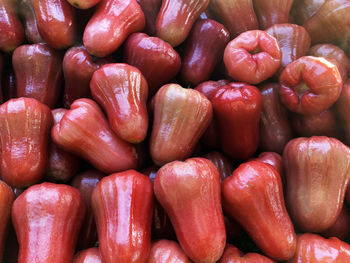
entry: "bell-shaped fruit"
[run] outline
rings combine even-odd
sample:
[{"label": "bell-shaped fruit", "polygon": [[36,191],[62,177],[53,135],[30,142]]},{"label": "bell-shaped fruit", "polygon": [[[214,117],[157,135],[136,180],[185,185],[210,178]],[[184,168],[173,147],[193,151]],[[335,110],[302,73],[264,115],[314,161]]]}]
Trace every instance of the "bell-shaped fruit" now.
[{"label": "bell-shaped fruit", "polygon": [[85,206],[81,197],[78,191],[72,187],[67,185],[61,185],[50,183],[43,183],[32,186],[22,193],[15,201],[12,208],[12,220],[20,247],[18,259],[18,263],[45,263],[49,262],[56,263],[65,263],[70,262],[73,258],[77,238],[85,211]]},{"label": "bell-shaped fruit", "polygon": [[148,124],[148,116],[146,104],[148,96],[148,88],[147,81],[138,69],[127,64],[119,63],[105,64],[93,74],[90,84],[92,96],[103,108],[108,117],[109,123],[113,131],[122,139],[131,143],[138,143],[144,140],[147,134]]},{"label": "bell-shaped fruit", "polygon": [[96,170],[88,170],[78,174],[72,179],[71,185],[77,189],[78,189],[86,205],[86,211],[82,226],[80,232],[78,236],[77,247],[79,249],[85,249],[94,246],[97,240],[97,231],[94,216],[92,209],[91,202],[91,197],[92,193],[96,186],[102,178],[104,174]]},{"label": "bell-shaped fruit", "polygon": [[111,129],[102,111],[96,103],[89,99],[79,99],[72,104],[70,110],[65,113],[60,122],[56,124],[52,129],[51,134],[53,141],[60,147],[66,150],[74,153],[88,160],[96,168],[107,174],[137,167],[137,157],[135,147],[119,138]]},{"label": "bell-shaped fruit", "polygon": [[222,257],[219,262],[220,263],[273,263],[274,261],[262,255],[256,253],[252,253],[244,254],[237,248],[233,245],[227,244],[225,248],[224,253]]},{"label": "bell-shaped fruit", "polygon": [[61,89],[62,81],[62,68],[61,57],[59,53],[51,48],[46,43],[37,43],[39,44],[23,45],[15,49],[12,58],[13,68],[16,74],[17,94],[18,97],[27,97],[34,98],[52,108],[56,106]]},{"label": "bell-shaped fruit", "polygon": [[71,5],[79,9],[87,9],[92,7],[98,4],[101,0],[67,0]]},{"label": "bell-shaped fruit", "polygon": [[194,23],[199,16],[207,7],[209,3],[209,0],[163,0],[161,8],[158,14],[156,22],[156,28],[157,36],[169,43],[174,47],[179,45],[187,38]]},{"label": "bell-shaped fruit", "polygon": [[160,9],[162,4],[162,0],[137,0],[145,16],[146,21],[146,25],[144,31],[148,34],[152,36],[156,36],[156,20]]},{"label": "bell-shaped fruit", "polygon": [[230,42],[226,47],[224,53],[224,61],[228,75],[237,81],[245,82],[253,84],[257,84],[272,76],[279,68],[281,66],[282,54],[280,47],[276,38],[264,31],[258,30],[251,30],[241,34]]},{"label": "bell-shaped fruit", "polygon": [[336,139],[322,136],[315,136],[310,138],[297,138],[292,140],[286,145],[283,155],[284,169],[287,181],[286,201],[288,205],[288,208],[294,223],[298,225],[303,231],[314,232],[320,232],[325,230],[334,224],[342,208],[345,194],[349,179],[350,159],[350,149],[346,146]]},{"label": "bell-shaped fruit", "polygon": [[350,114],[348,114],[348,110],[350,106],[350,81],[347,81],[344,85],[340,96],[339,99],[336,104],[336,109],[342,125],[344,132],[344,139],[346,144],[350,146]]},{"label": "bell-shaped fruit", "polygon": [[219,152],[211,152],[204,155],[202,156],[205,158],[211,161],[217,168],[220,174],[220,178],[222,182],[226,177],[231,176],[234,169],[232,161],[227,158],[226,156]]},{"label": "bell-shaped fruit", "polygon": [[157,198],[169,216],[176,233],[177,238],[182,248],[189,258],[197,263],[216,262],[220,258],[223,252],[226,240],[225,228],[221,206],[221,196],[220,175],[215,165],[208,160],[203,158],[192,158],[185,161],[176,161],[166,164],[158,170],[154,183],[154,192]]},{"label": "bell-shaped fruit", "polygon": [[26,38],[27,39],[29,43],[35,43],[44,42],[38,30],[34,9],[31,3],[31,0],[21,0],[19,4],[19,13],[24,23],[24,27]]},{"label": "bell-shaped fruit", "polygon": [[282,53],[282,57],[281,68],[282,69],[295,60],[305,55],[308,51],[311,43],[311,39],[308,33],[304,27],[294,24],[285,23],[283,24],[276,24],[267,29],[266,32],[276,38],[280,47]]},{"label": "bell-shaped fruit", "polygon": [[172,241],[163,239],[154,242],[151,247],[150,254],[147,263],[181,263],[190,263],[191,261],[186,255],[178,244],[174,241]]},{"label": "bell-shaped fruit", "polygon": [[287,112],[280,100],[279,95],[279,87],[278,83],[268,83],[259,87],[261,92],[262,98],[262,109],[260,117],[260,146],[261,150],[282,153],[283,149],[286,144],[293,136],[291,127],[288,119]]},{"label": "bell-shaped fruit", "polygon": [[46,106],[34,99],[28,98],[19,98],[10,100],[0,106],[0,117],[1,165],[1,176],[4,181],[11,186],[22,188],[39,182],[45,171],[47,154],[47,147],[52,120],[51,110]]},{"label": "bell-shaped fruit", "polygon": [[181,160],[189,157],[202,134],[208,126],[212,118],[212,107],[210,102],[203,94],[196,90],[183,88],[177,84],[167,84],[160,89],[155,96],[154,107],[154,119],[152,132],[150,142],[150,153],[155,164],[160,165],[176,160]]},{"label": "bell-shaped fruit", "polygon": [[140,262],[146,262],[149,254],[151,243],[151,230],[153,202],[153,198],[152,183],[148,177],[133,170],[128,170],[123,172],[113,174],[102,179],[93,191],[92,198],[92,205],[97,225],[99,241],[99,247],[101,254],[103,263],[112,263],[117,262],[121,263]]},{"label": "bell-shaped fruit", "polygon": [[78,47],[73,47],[67,50],[64,56],[62,65],[65,82],[65,89],[64,87],[63,101],[64,105],[67,109],[72,104],[74,100],[81,98],[91,98],[90,89],[90,83],[93,73],[100,67],[93,61],[92,57],[86,50],[83,46],[76,46]]},{"label": "bell-shaped fruit", "polygon": [[74,17],[75,15],[74,8],[65,0],[31,0],[32,5],[34,9],[37,25],[40,34],[44,41],[52,47],[56,49],[63,49],[67,48],[73,44],[76,31],[75,29],[76,25]]},{"label": "bell-shaped fruit", "polygon": [[253,4],[253,0],[211,0],[209,5],[209,9],[220,22],[224,24],[231,34],[231,39],[246,31],[250,30],[254,30],[259,28],[258,21],[254,9]]},{"label": "bell-shaped fruit", "polygon": [[350,245],[342,241],[335,237],[329,238],[331,239],[326,239],[320,236],[315,234],[305,233],[306,234],[301,234],[298,238],[296,253],[292,259],[287,262],[290,263],[299,263],[303,262],[312,263],[345,263],[350,262]]},{"label": "bell-shaped fruit", "polygon": [[223,207],[228,214],[240,223],[250,236],[258,247],[268,256],[277,260],[286,260],[290,258],[294,255],[296,244],[296,236],[293,225],[287,212],[284,201],[281,178],[277,171],[270,165],[257,161],[249,161],[241,165],[233,172],[232,176],[225,179],[222,184]]},{"label": "bell-shaped fruit", "polygon": [[211,19],[203,19],[197,21],[194,25],[186,43],[185,49],[184,51],[181,72],[182,80],[186,83],[196,85],[209,79],[216,66],[222,59],[225,48],[230,39],[229,33],[223,25]]},{"label": "bell-shaped fruit", "polygon": [[345,240],[348,235],[350,231],[350,214],[348,209],[346,205],[344,204],[342,209],[335,223],[330,227],[323,232],[321,234],[327,237],[336,237],[342,240]]},{"label": "bell-shaped fruit", "polygon": [[331,107],[339,97],[342,89],[343,82],[337,66],[330,62],[324,58],[309,56],[304,56],[294,61],[285,67],[279,78],[280,87],[279,94],[284,105],[291,111],[301,114],[317,114]]},{"label": "bell-shaped fruit", "polygon": [[17,0],[1,0],[0,3],[0,50],[4,52],[10,52],[12,51],[23,42],[25,37],[23,28],[20,20],[17,14],[17,4],[18,6]]},{"label": "bell-shaped fruit", "polygon": [[99,249],[95,247],[94,247],[92,248],[91,248],[79,251],[74,257],[72,263],[102,263],[101,255]]},{"label": "bell-shaped fruit", "polygon": [[159,88],[176,76],[180,69],[181,65],[181,59],[178,53],[174,50],[170,44],[157,37],[150,37],[143,33],[134,33],[127,40],[124,47],[124,58],[125,62],[139,69],[146,79],[149,87],[149,96],[154,95]]},{"label": "bell-shaped fruit", "polygon": [[294,3],[292,7],[291,13],[292,19],[293,19],[298,23],[296,24],[302,25],[320,9],[320,7],[328,0],[294,0]]},{"label": "bell-shaped fruit", "polygon": [[221,150],[231,158],[244,160],[250,158],[255,152],[258,146],[259,138],[259,124],[262,105],[262,96],[257,88],[243,83],[229,83],[231,84],[219,88],[214,95],[211,100],[213,107],[216,120],[218,125],[221,143]]},{"label": "bell-shaped fruit", "polygon": [[145,17],[139,4],[134,0],[101,0],[100,4],[98,5],[94,14],[89,21],[85,29],[83,39],[84,45],[90,54],[100,57],[104,57],[109,55],[119,48],[128,36],[132,33],[143,30],[145,23]]}]

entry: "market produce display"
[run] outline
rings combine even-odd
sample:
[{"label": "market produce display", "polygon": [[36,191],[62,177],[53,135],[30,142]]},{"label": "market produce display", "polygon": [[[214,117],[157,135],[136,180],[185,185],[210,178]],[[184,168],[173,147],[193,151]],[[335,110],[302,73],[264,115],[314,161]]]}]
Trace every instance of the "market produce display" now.
[{"label": "market produce display", "polygon": [[0,263],[130,263],[350,263],[350,78],[350,0],[0,0]]}]

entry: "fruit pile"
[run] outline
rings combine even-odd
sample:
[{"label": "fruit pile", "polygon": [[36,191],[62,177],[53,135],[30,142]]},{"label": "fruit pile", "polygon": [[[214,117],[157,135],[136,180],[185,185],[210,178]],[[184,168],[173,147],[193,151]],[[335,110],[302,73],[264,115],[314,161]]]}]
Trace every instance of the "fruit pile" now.
[{"label": "fruit pile", "polygon": [[350,213],[347,206],[350,202],[350,103],[350,59],[350,0],[0,0],[0,258],[6,263],[214,263],[245,262],[350,263]]}]

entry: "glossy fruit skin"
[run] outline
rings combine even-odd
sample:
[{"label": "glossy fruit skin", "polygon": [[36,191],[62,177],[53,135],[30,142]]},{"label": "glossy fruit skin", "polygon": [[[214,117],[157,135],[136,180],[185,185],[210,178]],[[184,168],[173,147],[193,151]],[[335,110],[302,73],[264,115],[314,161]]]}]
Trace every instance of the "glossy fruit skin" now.
[{"label": "glossy fruit skin", "polygon": [[329,228],[323,232],[322,233],[323,236],[330,237],[337,237],[338,239],[345,240],[348,235],[350,231],[350,214],[348,209],[346,205],[344,204],[342,209],[335,223]]},{"label": "glossy fruit skin", "polygon": [[232,173],[234,169],[234,167],[232,161],[227,158],[226,156],[219,152],[210,152],[204,155],[203,156],[203,157],[209,160],[215,165],[219,172],[221,181],[222,181],[227,177],[228,177],[233,174]]},{"label": "glossy fruit skin", "polygon": [[313,44],[318,43],[329,43],[337,40],[341,40],[348,39],[350,35],[347,29],[350,25],[350,18],[348,14],[350,10],[350,2],[347,0],[332,0],[328,1],[325,1],[323,5],[318,9],[316,13],[307,20],[303,25],[310,35]]},{"label": "glossy fruit skin", "polygon": [[21,17],[24,21],[24,30],[26,38],[27,39],[29,43],[35,43],[44,42],[38,30],[37,23],[34,10],[30,0],[20,0],[19,7],[19,13]]},{"label": "glossy fruit skin", "polygon": [[0,55],[0,104],[2,103],[3,99],[3,94],[2,87],[3,83],[2,78],[4,66],[4,59],[1,53]]},{"label": "glossy fruit skin", "polygon": [[90,84],[91,92],[94,99],[102,106],[108,117],[109,123],[113,131],[122,139],[131,143],[139,143],[143,141],[147,135],[148,123],[148,116],[146,104],[148,96],[148,86],[146,80],[140,71],[136,68],[127,64],[121,63],[114,63],[104,65],[93,74]]},{"label": "glossy fruit skin", "polygon": [[177,75],[181,67],[181,59],[178,53],[174,50],[170,44],[157,37],[151,37],[143,33],[133,33],[127,40],[124,47],[124,61],[140,70],[146,79],[149,87],[149,96],[154,95],[159,88]]},{"label": "glossy fruit skin", "polygon": [[276,24],[266,29],[266,32],[276,38],[280,47],[282,54],[281,70],[289,64],[295,60],[305,55],[308,51],[310,47],[311,43],[311,39],[308,33],[304,27],[294,24],[286,23],[281,24]]},{"label": "glossy fruit skin", "polygon": [[86,50],[83,46],[77,46],[71,48],[67,50],[64,56],[62,65],[65,82],[65,89],[64,87],[63,101],[64,105],[67,109],[72,104],[74,100],[81,98],[91,98],[90,89],[90,83],[93,73],[100,67],[93,60],[90,54]]},{"label": "glossy fruit skin", "polygon": [[[281,65],[282,53],[277,40],[265,31],[257,30],[250,30],[252,31],[247,31],[241,34],[230,42],[226,47],[224,53],[224,62],[228,73],[230,77],[237,81],[246,82],[252,84],[257,84],[265,80],[273,75],[278,70]],[[253,51],[253,54],[249,53]]]},{"label": "glossy fruit skin", "polygon": [[17,0],[1,0],[0,3],[0,50],[4,52],[10,52],[12,51],[23,42],[25,37],[23,28],[20,20],[16,12],[17,4]]},{"label": "glossy fruit skin", "polygon": [[83,37],[84,45],[90,54],[100,57],[105,57],[109,55],[119,48],[128,36],[132,33],[142,31],[145,26],[145,17],[139,4],[134,0],[101,0],[94,14],[89,21],[85,29]]},{"label": "glossy fruit skin", "polygon": [[51,110],[45,105],[34,99],[28,98],[20,98],[10,100],[0,106],[0,120],[1,156],[1,177],[9,186],[22,188],[39,182],[44,174],[47,155],[47,146],[52,120]]},{"label": "glossy fruit skin", "polygon": [[0,180],[0,211],[1,215],[0,220],[0,257],[2,260],[3,256],[4,247],[10,224],[11,214],[11,209],[15,196],[12,189],[4,182]]},{"label": "glossy fruit skin", "polygon": [[283,162],[282,157],[280,154],[273,152],[263,152],[255,159],[253,160],[259,161],[264,163],[269,164],[275,168],[277,172],[281,175],[282,179],[282,184],[283,182],[283,175],[282,177],[283,171]]},{"label": "glossy fruit skin", "polygon": [[140,5],[143,12],[145,16],[146,21],[146,25],[144,30],[148,35],[152,36],[156,36],[156,22],[157,16],[162,4],[162,0],[137,0],[138,4]]},{"label": "glossy fruit skin", "polygon": [[349,262],[350,258],[350,246],[346,243],[334,237],[327,239],[315,234],[305,233],[298,236],[297,248],[294,257],[287,263],[297,263],[301,262],[314,263],[345,263]]},{"label": "glossy fruit skin", "polygon": [[79,251],[74,257],[72,263],[102,263],[102,261],[99,249],[95,247],[93,247],[91,248]]},{"label": "glossy fruit skin", "polygon": [[149,257],[147,261],[147,263],[189,263],[191,262],[179,245],[174,241],[166,240],[167,239],[162,239],[152,243],[152,244]]},{"label": "glossy fruit skin", "polygon": [[328,0],[294,0],[294,3],[291,12],[291,14],[294,20],[296,20],[297,24],[302,25],[320,9],[320,7]]},{"label": "glossy fruit skin", "polygon": [[82,199],[78,191],[72,187],[67,185],[60,185],[49,183],[43,183],[32,186],[22,193],[15,201],[12,208],[12,220],[20,246],[18,261],[20,263],[27,263],[31,262],[42,263],[46,262],[61,263],[71,262],[74,253],[76,240],[82,221],[85,211],[85,207]]},{"label": "glossy fruit skin", "polygon": [[17,94],[16,79],[15,74],[12,68],[7,68],[3,71],[2,80],[2,84],[1,82],[2,89],[3,101],[5,101],[9,100],[13,98],[17,98]]},{"label": "glossy fruit skin", "polygon": [[205,19],[203,20],[199,20],[195,23],[187,40],[183,57],[181,72],[181,77],[184,82],[188,84],[189,83],[196,85],[209,79],[215,67],[222,59],[224,50],[230,39],[229,31],[221,24],[211,19]]},{"label": "glossy fruit skin", "polygon": [[251,157],[255,152],[258,146],[259,138],[259,123],[262,104],[262,98],[260,92],[256,87],[241,83],[229,83],[231,84],[219,88],[211,100],[219,130],[222,151],[231,158],[236,159],[245,160]]},{"label": "glossy fruit skin", "polygon": [[337,67],[334,64],[323,58],[308,56],[304,56],[294,61],[285,67],[279,78],[280,87],[279,94],[284,105],[290,110],[296,113],[309,115],[313,114],[317,114],[331,107],[338,98],[339,98],[342,88],[343,81]]},{"label": "glossy fruit skin", "polygon": [[[46,179],[53,181],[60,182],[66,182],[70,180],[74,176],[78,170],[81,163],[79,158],[75,155],[69,152],[63,150],[51,141],[49,143],[49,149],[48,158],[47,162],[45,175]],[[63,116],[68,110],[63,108],[60,108],[52,110],[53,121],[53,125],[57,123],[61,120]]]},{"label": "glossy fruit skin", "polygon": [[97,240],[97,231],[94,216],[91,205],[91,196],[94,189],[99,182],[105,175],[97,170],[87,170],[87,171],[80,173],[75,176],[71,182],[71,186],[72,186],[78,189],[85,203],[86,207],[86,211],[82,226],[80,232],[78,236],[77,247],[79,249],[86,249],[90,247],[94,246]]},{"label": "glossy fruit skin", "polygon": [[350,117],[348,113],[348,109],[350,105],[350,81],[347,81],[343,86],[341,94],[337,102],[336,103],[336,110],[339,117],[341,121],[341,124],[343,128],[345,137],[344,140],[345,144],[350,145]]},{"label": "glossy fruit skin", "polygon": [[39,44],[23,45],[15,49],[12,58],[13,68],[16,74],[17,96],[20,97],[28,97],[36,99],[52,108],[55,107],[58,101],[62,83],[62,66],[61,57],[59,53],[51,48],[46,43],[37,43]]},{"label": "glossy fruit skin", "polygon": [[283,192],[281,178],[277,171],[270,165],[257,161],[249,161],[241,165],[233,172],[232,176],[225,179],[222,184],[223,208],[228,214],[240,223],[260,249],[268,256],[277,260],[286,260],[292,257],[295,251],[296,241],[296,236],[293,225],[287,212],[284,202]]},{"label": "glossy fruit skin", "polygon": [[40,34],[44,41],[49,44],[52,48],[57,49],[64,49],[69,47],[73,45],[75,35],[76,31],[75,15],[74,8],[65,0],[54,0],[50,1],[44,0],[31,0],[32,5],[34,9],[38,30]]},{"label": "glossy fruit skin", "polygon": [[92,7],[98,4],[101,0],[67,0],[71,5],[77,8],[82,9],[87,9]]},{"label": "glossy fruit skin", "polygon": [[169,216],[176,233],[177,238],[182,248],[188,257],[192,260],[199,263],[206,262],[216,262],[221,256],[223,252],[226,240],[225,228],[221,206],[221,197],[220,176],[218,170],[209,160],[202,158],[190,158],[183,162],[179,161],[172,162],[165,165],[158,170],[154,183],[154,191],[155,195]]},{"label": "glossy fruit skin", "polygon": [[293,136],[293,133],[288,119],[287,112],[280,100],[279,95],[279,83],[268,83],[258,87],[261,93],[262,99],[262,109],[260,117],[260,147],[262,151],[269,151],[276,152],[282,154],[284,147],[287,143]]},{"label": "glossy fruit skin", "polygon": [[219,22],[223,23],[229,31],[232,38],[236,37],[240,34],[246,31],[250,30],[254,30],[259,28],[258,20],[255,13],[253,5],[253,0],[211,0],[209,6],[209,10],[212,12]]},{"label": "glossy fruit skin", "polygon": [[340,138],[341,133],[340,132],[338,121],[336,115],[332,109],[328,109],[318,114],[312,115],[303,115],[295,114],[292,118],[291,122],[294,132],[300,137],[323,136],[333,137],[336,138]]},{"label": "glossy fruit skin", "polygon": [[233,245],[227,244],[225,248],[224,253],[222,257],[219,262],[220,263],[273,263],[274,261],[262,255],[255,253],[249,253],[245,255],[237,248]]},{"label": "glossy fruit skin", "polygon": [[308,138],[299,138],[291,140],[285,147],[283,155],[284,169],[287,181],[286,202],[288,205],[289,211],[294,223],[300,227],[303,231],[314,232],[322,232],[334,224],[342,208],[345,194],[349,179],[350,159],[350,149],[346,146],[336,139],[322,136],[315,136]]},{"label": "glossy fruit skin", "polygon": [[86,159],[95,167],[105,173],[111,173],[136,168],[137,166],[137,157],[135,148],[130,144],[120,139],[110,128],[99,106],[93,101],[89,99],[78,99],[72,104],[70,109],[62,118],[60,122],[54,125],[51,132],[51,136],[54,142],[62,148]]},{"label": "glossy fruit skin", "polygon": [[266,29],[276,24],[288,23],[290,11],[294,0],[267,0],[263,1],[259,0],[254,0],[254,7],[259,21],[259,25],[261,29]]},{"label": "glossy fruit skin", "polygon": [[150,142],[150,153],[155,164],[160,165],[176,160],[181,160],[189,157],[198,141],[200,137],[208,126],[212,118],[212,107],[210,101],[202,94],[195,90],[183,88],[177,84],[167,84],[160,89],[155,96],[154,107],[154,116],[153,127]]},{"label": "glossy fruit skin", "polygon": [[174,47],[178,46],[187,38],[194,23],[199,16],[207,7],[209,3],[209,0],[163,0],[162,5],[157,17],[156,24],[156,32],[158,37],[169,43]]},{"label": "glossy fruit skin", "polygon": [[122,263],[137,262],[146,262],[149,254],[151,243],[151,230],[153,202],[153,198],[152,183],[148,177],[133,170],[128,170],[123,172],[113,174],[103,178],[93,191],[92,198],[92,205],[96,221],[98,232],[100,250],[103,262],[107,263],[118,262]]}]

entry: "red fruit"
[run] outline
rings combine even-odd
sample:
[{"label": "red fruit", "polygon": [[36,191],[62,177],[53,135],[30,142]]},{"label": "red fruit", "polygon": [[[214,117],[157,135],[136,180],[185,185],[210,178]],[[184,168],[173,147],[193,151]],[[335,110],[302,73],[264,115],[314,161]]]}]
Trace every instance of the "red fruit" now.
[{"label": "red fruit", "polygon": [[47,146],[52,119],[51,111],[47,106],[34,99],[28,98],[20,98],[10,100],[0,106],[0,121],[1,157],[1,176],[4,181],[11,186],[22,188],[39,182],[44,174],[45,170],[47,154]]},{"label": "red fruit", "polygon": [[194,261],[199,263],[210,262],[216,262],[221,256],[224,249],[226,238],[225,228],[221,206],[220,176],[218,170],[209,160],[202,158],[191,158],[183,162],[179,161],[172,162],[165,165],[158,170],[154,183],[154,192],[158,200],[168,214],[176,233],[177,238],[186,255]]},{"label": "red fruit", "polygon": [[[78,170],[80,166],[80,159],[75,155],[61,149],[57,145],[50,141],[49,146],[49,151],[45,174],[47,179],[54,181],[61,182],[66,182],[70,180],[74,176]],[[52,110],[52,113],[54,124],[59,123],[63,116],[68,110],[60,108],[58,109]]]},{"label": "red fruit", "polygon": [[308,19],[314,15],[327,0],[294,0],[294,2],[291,13],[293,15],[293,19],[295,19],[297,23],[298,24],[303,25]]},{"label": "red fruit", "polygon": [[156,24],[156,28],[157,36],[165,41],[169,43],[174,47],[179,45],[187,38],[194,23],[199,16],[207,7],[209,3],[209,0],[163,0],[162,5],[157,17]]},{"label": "red fruit", "polygon": [[222,257],[219,262],[220,263],[273,263],[274,261],[262,255],[255,253],[249,253],[244,255],[239,249],[232,245],[228,244],[227,244],[225,248],[224,253]]},{"label": "red fruit", "polygon": [[17,14],[17,0],[1,0],[0,3],[0,50],[4,52],[11,52],[24,41],[24,31],[20,20]]},{"label": "red fruit", "polygon": [[336,237],[342,240],[346,240],[345,239],[348,235],[350,231],[350,214],[346,205],[344,205],[335,223],[321,234],[327,237]]},{"label": "red fruit", "polygon": [[253,84],[257,84],[272,76],[278,69],[281,65],[282,53],[276,38],[264,31],[256,30],[248,31],[241,34],[229,43],[225,49],[224,56],[224,62],[228,73],[230,77],[237,81],[247,82]]},{"label": "red fruit", "polygon": [[63,99],[64,106],[68,108],[72,104],[74,100],[81,98],[91,98],[90,89],[90,81],[94,72],[99,68],[99,65],[95,64],[90,54],[86,50],[83,46],[71,47],[73,48],[68,49],[64,56],[62,65],[64,76],[65,82],[65,86],[64,90]]},{"label": "red fruit", "polygon": [[54,125],[51,132],[52,140],[59,146],[66,150],[74,153],[88,160],[95,167],[105,173],[110,173],[138,167],[137,166],[137,158],[135,148],[130,144],[120,139],[110,128],[101,110],[95,102],[89,99],[79,99],[72,104],[70,109],[62,118],[60,122]]},{"label": "red fruit", "polygon": [[13,68],[16,74],[17,94],[18,97],[27,97],[34,98],[52,108],[56,106],[60,93],[62,81],[61,57],[59,53],[51,48],[46,43],[38,43],[40,44],[24,45],[17,48],[14,52],[12,58]]},{"label": "red fruit", "polygon": [[259,136],[259,123],[262,104],[261,94],[257,88],[243,83],[232,83],[218,89],[211,100],[219,130],[222,151],[231,158],[244,160],[250,158],[255,152],[258,146]]},{"label": "red fruit", "polygon": [[71,5],[77,8],[82,9],[87,9],[92,7],[98,4],[101,0],[67,0]]},{"label": "red fruit", "polygon": [[3,256],[4,247],[10,224],[11,210],[12,205],[15,198],[13,191],[5,182],[1,181],[0,182],[0,215],[1,213],[0,222],[0,257],[2,260]]},{"label": "red fruit", "polygon": [[19,4],[19,11],[20,15],[24,22],[24,27],[26,39],[27,39],[29,43],[35,43],[44,42],[38,30],[37,23],[34,10],[30,0],[21,0]]},{"label": "red fruit", "polygon": [[4,65],[4,60],[2,54],[0,54],[0,104],[1,104],[3,100],[2,87],[2,77]]},{"label": "red fruit", "polygon": [[78,191],[72,187],[67,185],[60,185],[49,183],[44,183],[32,186],[20,195],[15,201],[12,208],[12,220],[20,246],[18,263],[30,263],[34,262],[39,263],[50,262],[65,263],[72,261],[75,248],[75,245],[85,211],[85,207],[82,199]]},{"label": "red fruit", "polygon": [[76,25],[74,17],[74,8],[65,0],[31,0],[32,5],[34,9],[38,30],[43,40],[47,43],[52,47],[56,49],[64,49],[69,47],[73,45],[75,34],[75,29]]},{"label": "red fruit", "polygon": [[338,115],[340,117],[342,128],[343,126],[345,140],[344,143],[348,145],[350,145],[350,115],[348,114],[348,110],[350,106],[350,81],[347,81],[344,85],[340,96],[339,99],[336,104],[336,108]]},{"label": "red fruit", "polygon": [[129,170],[120,173],[116,173],[103,178],[94,190],[92,196],[92,205],[97,225],[99,240],[99,247],[102,258],[102,262],[107,263],[118,262],[122,263],[139,262],[146,262],[149,254],[151,242],[151,229],[153,202],[153,197],[152,184],[149,178],[133,170]]},{"label": "red fruit", "polygon": [[230,33],[232,38],[236,37],[240,34],[246,31],[250,30],[259,29],[258,20],[255,13],[252,0],[211,0],[209,6],[210,11],[212,11],[215,17],[226,26]]},{"label": "red fruit", "polygon": [[91,248],[79,251],[74,257],[73,262],[71,263],[102,263],[102,261],[99,249],[95,247]]},{"label": "red fruit", "polygon": [[305,55],[309,49],[311,43],[311,39],[308,33],[304,27],[294,24],[290,24],[286,23],[284,24],[276,24],[267,29],[266,32],[276,38],[280,47],[282,53],[282,57],[281,70],[289,64],[295,60]]},{"label": "red fruit", "polygon": [[162,1],[163,0],[137,0],[145,16],[146,22],[146,26],[144,31],[149,35],[154,36],[156,35],[156,21],[158,13],[161,7]]},{"label": "red fruit", "polygon": [[297,246],[296,252],[293,258],[287,262],[292,263],[306,262],[309,263],[346,263],[350,261],[350,247],[347,243],[343,242],[338,239],[334,237],[327,239],[323,238],[320,236],[313,234],[306,233],[299,236]]},{"label": "red fruit", "polygon": [[7,68],[3,71],[2,82],[3,101],[6,101],[13,98],[17,98],[17,94],[16,79],[15,74],[12,68]]},{"label": "red fruit", "polygon": [[251,161],[241,165],[233,172],[232,176],[225,179],[222,184],[223,207],[228,214],[240,223],[260,249],[267,255],[277,260],[286,260],[292,257],[295,251],[296,241],[296,237],[293,226],[286,209],[284,202],[281,178],[277,171],[270,165],[256,161]]},{"label": "red fruit", "polygon": [[271,151],[279,153],[282,153],[284,147],[287,143],[293,136],[291,127],[288,119],[287,112],[280,100],[278,92],[279,92],[279,87],[278,83],[269,83],[263,85],[259,87],[261,92],[262,98],[262,111],[260,117],[260,146],[261,150],[266,151]]},{"label": "red fruit", "polygon": [[253,160],[257,161],[261,161],[260,162],[268,164],[274,167],[279,174],[281,175],[282,183],[284,183],[284,176],[282,176],[283,172],[283,166],[282,157],[280,154],[273,152],[263,152],[258,156],[259,157]]},{"label": "red fruit", "polygon": [[80,232],[78,236],[77,247],[79,249],[85,249],[94,246],[97,240],[97,231],[93,213],[91,205],[91,196],[94,189],[104,175],[104,174],[96,170],[88,170],[75,176],[70,184],[77,189],[78,189],[85,203],[86,207],[86,211],[82,226]]},{"label": "red fruit", "polygon": [[292,119],[292,126],[294,130],[299,137],[323,136],[333,137],[340,138],[340,133],[336,116],[333,111],[330,109],[322,112],[318,114],[312,115],[303,115],[295,114]]},{"label": "red fruit", "polygon": [[84,45],[90,54],[100,57],[104,57],[109,55],[119,48],[128,36],[132,33],[143,30],[145,23],[145,17],[139,4],[134,0],[101,0],[100,4],[98,5],[94,14],[88,23],[85,29],[83,39]]},{"label": "red fruit", "polygon": [[336,66],[323,58],[309,56],[305,56],[296,60],[290,64],[284,69],[279,78],[280,88],[279,94],[284,105],[291,111],[301,114],[317,114],[331,107],[335,101],[339,98],[342,87],[342,81],[341,76]]},{"label": "red fruit", "polygon": [[185,83],[189,83],[196,85],[209,79],[215,67],[222,59],[225,48],[230,39],[229,33],[223,25],[211,19],[206,19],[202,20],[199,20],[195,23],[186,43],[183,59],[181,74],[182,79]]},{"label": "red fruit", "polygon": [[181,59],[178,53],[174,50],[170,44],[157,37],[150,37],[143,33],[134,33],[127,40],[124,47],[124,58],[125,62],[139,69],[146,78],[149,88],[149,96],[154,95],[159,88],[176,76],[180,69],[181,65]]},{"label": "red fruit", "polygon": [[283,155],[284,169],[287,181],[286,201],[292,218],[294,223],[298,225],[303,231],[316,232],[322,232],[334,224],[342,208],[346,189],[348,184],[350,164],[350,149],[346,146],[336,139],[321,136],[319,137],[315,136],[310,138],[299,138],[291,140],[285,147]]},{"label": "red fruit", "polygon": [[171,262],[182,263],[188,263],[192,262],[190,260],[186,255],[181,248],[176,242],[168,240],[163,239],[157,241],[152,244],[149,257],[147,261],[147,263],[167,263]]},{"label": "red fruit", "polygon": [[193,151],[196,144],[203,133],[208,126],[212,118],[212,107],[210,101],[202,94],[195,90],[183,88],[176,84],[167,84],[160,89],[155,96],[154,107],[154,119],[152,132],[150,142],[150,153],[155,164],[160,165],[176,160],[181,160],[190,156]]},{"label": "red fruit", "polygon": [[205,158],[209,160],[215,165],[219,172],[221,181],[222,181],[227,177],[228,177],[233,174],[232,173],[234,169],[232,161],[230,160],[221,153],[219,152],[211,152],[204,155],[202,156]]},{"label": "red fruit", "polygon": [[102,107],[108,116],[109,123],[113,131],[122,139],[131,143],[138,143],[144,140],[147,134],[148,124],[148,117],[146,104],[148,96],[148,86],[146,80],[138,69],[127,64],[115,63],[104,65],[93,74],[90,84],[92,96]]}]

